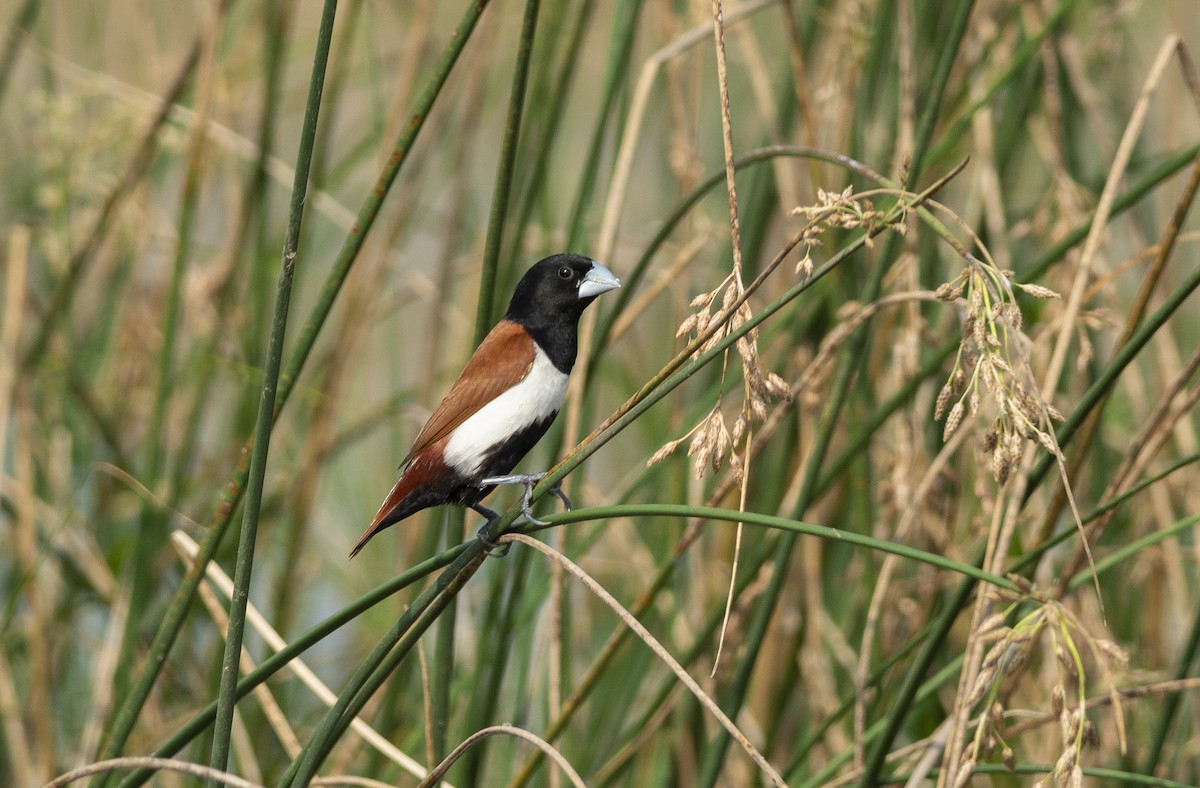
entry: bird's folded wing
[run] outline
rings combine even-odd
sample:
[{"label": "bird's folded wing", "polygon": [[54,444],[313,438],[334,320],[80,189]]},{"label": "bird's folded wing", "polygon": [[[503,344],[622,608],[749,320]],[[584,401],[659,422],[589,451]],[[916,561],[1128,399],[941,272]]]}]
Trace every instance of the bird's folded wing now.
[{"label": "bird's folded wing", "polygon": [[524,327],[512,321],[502,320],[489,332],[470,359],[465,368],[418,435],[411,450],[400,465],[405,466],[424,449],[447,436],[473,414],[505,391],[518,383],[529,373],[535,359],[536,345]]}]

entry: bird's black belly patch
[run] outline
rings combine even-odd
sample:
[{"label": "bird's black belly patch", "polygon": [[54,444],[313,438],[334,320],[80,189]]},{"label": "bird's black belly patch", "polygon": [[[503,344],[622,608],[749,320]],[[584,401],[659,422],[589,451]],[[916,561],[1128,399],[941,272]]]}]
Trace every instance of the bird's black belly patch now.
[{"label": "bird's black belly patch", "polygon": [[492,447],[481,465],[480,476],[485,477],[509,474],[520,459],[525,456],[546,432],[557,414],[556,411],[545,418],[528,426]]},{"label": "bird's black belly patch", "polygon": [[[547,431],[557,414],[556,411],[547,417],[524,428],[491,448],[481,464],[477,479],[509,474],[518,462],[525,456]],[[470,505],[479,501],[493,490],[495,485],[483,487],[468,484],[460,488],[453,497],[454,501],[462,505]]]}]

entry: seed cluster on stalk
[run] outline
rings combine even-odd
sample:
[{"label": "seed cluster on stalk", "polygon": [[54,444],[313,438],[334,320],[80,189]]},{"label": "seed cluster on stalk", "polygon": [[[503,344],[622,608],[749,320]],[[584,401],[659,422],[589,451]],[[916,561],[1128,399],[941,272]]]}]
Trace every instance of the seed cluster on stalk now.
[{"label": "seed cluster on stalk", "polygon": [[962,325],[962,338],[953,369],[938,395],[935,405],[935,420],[944,421],[943,439],[947,440],[959,427],[965,417],[976,417],[986,396],[995,406],[996,415],[983,436],[983,450],[991,456],[991,471],[997,481],[1003,485],[1020,462],[1026,441],[1034,441],[1056,456],[1058,449],[1050,432],[1050,421],[1062,421],[1062,414],[1038,395],[1026,358],[1028,339],[1022,330],[1022,314],[1014,299],[1014,287],[1038,299],[1058,298],[1056,292],[1039,285],[1014,282],[1010,271],[1001,272],[967,254],[968,266],[954,279],[938,287],[935,293],[938,299],[948,303],[963,302],[965,307]]}]

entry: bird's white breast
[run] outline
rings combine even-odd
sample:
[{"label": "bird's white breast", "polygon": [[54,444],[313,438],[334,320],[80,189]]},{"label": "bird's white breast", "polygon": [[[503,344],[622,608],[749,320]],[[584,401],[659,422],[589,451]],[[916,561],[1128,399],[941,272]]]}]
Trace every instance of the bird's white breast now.
[{"label": "bird's white breast", "polygon": [[446,462],[460,473],[469,476],[478,472],[480,464],[490,449],[520,431],[554,414],[563,404],[569,376],[556,368],[539,346],[530,370],[520,382],[505,391],[467,419],[454,430],[446,446],[444,457]]}]

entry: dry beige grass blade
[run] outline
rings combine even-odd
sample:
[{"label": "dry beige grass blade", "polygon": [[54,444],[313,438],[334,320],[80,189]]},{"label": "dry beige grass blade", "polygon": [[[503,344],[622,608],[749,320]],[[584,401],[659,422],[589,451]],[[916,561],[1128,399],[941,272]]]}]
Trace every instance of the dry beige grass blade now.
[{"label": "dry beige grass blade", "polygon": [[723,0],[712,0],[711,7],[719,93],[720,99],[722,138],[726,179],[733,260],[733,267],[736,278],[740,282],[742,268],[739,213],[736,186],[736,175],[734,163],[734,147],[728,81],[724,33]]},{"label": "dry beige grass blade", "polygon": [[[24,610],[18,620],[27,644],[29,671],[24,681],[26,708],[35,710],[52,708],[53,664],[50,652],[56,590],[62,586],[53,565],[41,563],[38,544],[36,506],[36,471],[32,448],[36,431],[35,416],[25,408],[15,413],[16,436],[13,447],[14,506],[15,510],[12,520],[12,549],[19,572],[29,579],[25,587]],[[44,777],[52,774],[54,746],[54,721],[50,714],[36,713],[27,716],[29,753],[35,773]]]},{"label": "dry beige grass blade", "polygon": [[[398,749],[360,718],[356,717],[351,724],[351,728],[386,757],[417,778],[424,778],[428,772],[421,764]],[[332,708],[338,698],[299,658],[288,663],[288,669],[324,703]],[[252,604],[247,609],[247,621],[271,649],[280,650],[287,644]],[[207,579],[228,598],[232,591],[232,581],[216,563],[210,563],[206,572]],[[174,543],[186,560],[193,560],[199,547],[188,535],[180,531],[172,533]]]},{"label": "dry beige grass blade", "polygon": [[1065,312],[1061,319],[1059,333],[1051,360],[1043,376],[1043,397],[1050,397],[1057,388],[1075,330],[1075,324],[1082,307],[1082,297],[1087,287],[1100,245],[1106,235],[1114,201],[1147,116],[1150,103],[1172,58],[1179,51],[1180,41],[1177,36],[1170,36],[1162,45],[1151,68],[1117,149],[1095,212],[1092,225],[1081,252],[1072,289],[1065,300]]},{"label": "dry beige grass blade", "polygon": [[537,539],[520,534],[509,533],[500,538],[500,543],[517,542],[529,546],[557,562],[616,613],[628,628],[632,630],[677,677],[699,702],[720,724],[751,758],[770,782],[778,787],[786,785],[782,777],[682,666],[642,624],[627,611],[609,592],[576,564]]},{"label": "dry beige grass blade", "polygon": [[130,771],[140,769],[151,769],[182,774],[237,788],[263,788],[261,785],[231,774],[214,769],[208,766],[180,760],[152,757],[131,756],[115,758],[90,764],[66,773],[45,784],[42,788],[61,788],[86,777],[118,771]]},{"label": "dry beige grass blade", "polygon": [[450,767],[469,749],[484,738],[496,735],[506,735],[521,739],[534,745],[552,760],[567,777],[576,788],[584,788],[584,782],[577,772],[557,749],[540,737],[527,730],[508,724],[502,724],[477,731],[462,742],[420,783],[421,788],[427,788],[436,784]]},{"label": "dry beige grass blade", "polygon": [[0,457],[6,456],[7,436],[10,423],[9,413],[13,403],[20,359],[21,328],[26,300],[26,282],[29,260],[30,229],[23,225],[18,225],[12,229],[9,235],[7,253],[5,261],[4,312],[0,328]]},{"label": "dry beige grass blade", "polygon": [[4,650],[0,650],[0,724],[3,728],[9,761],[10,775],[18,785],[36,785],[40,779],[31,757],[32,753],[22,717],[22,703],[16,688],[11,668]]},{"label": "dry beige grass blade", "polygon": [[[7,456],[7,437],[10,423],[19,363],[20,331],[25,300],[30,232],[26,226],[16,226],[10,233],[5,264],[5,295],[4,314],[0,328],[0,458]],[[36,754],[27,735],[22,717],[20,700],[14,684],[11,669],[4,652],[0,649],[0,713],[11,759],[12,774],[18,783],[33,784],[41,773],[36,762]],[[17,492],[14,488],[11,493],[16,497]]]},{"label": "dry beige grass blade", "polygon": [[671,286],[678,283],[683,273],[697,258],[700,252],[707,247],[711,240],[706,237],[698,237],[689,242],[675,253],[669,265],[660,272],[651,283],[644,285],[615,320],[606,341],[608,346],[614,345],[630,328],[644,312],[648,311],[659,296]]},{"label": "dry beige grass blade", "polygon": [[318,777],[311,781],[310,786],[360,786],[364,788],[394,788],[394,784],[370,778],[353,775],[334,775],[336,776]]},{"label": "dry beige grass blade", "polygon": [[[720,101],[723,150],[729,211],[729,223],[731,238],[733,277],[739,289],[742,285],[742,264],[739,211],[737,198],[734,144],[729,94],[724,31],[723,7],[721,0],[712,0],[711,8]],[[742,541],[743,524],[739,522],[736,526],[735,545],[724,614],[711,676],[715,676],[719,662],[732,609]],[[739,509],[744,510],[750,470],[749,466],[743,462],[741,477],[741,494],[739,498]],[[750,457],[751,426],[747,421],[746,460]],[[747,379],[747,392],[749,395],[749,384]]]}]

